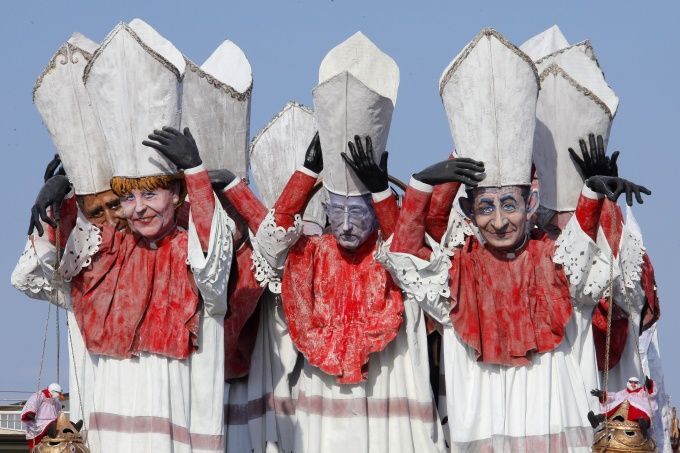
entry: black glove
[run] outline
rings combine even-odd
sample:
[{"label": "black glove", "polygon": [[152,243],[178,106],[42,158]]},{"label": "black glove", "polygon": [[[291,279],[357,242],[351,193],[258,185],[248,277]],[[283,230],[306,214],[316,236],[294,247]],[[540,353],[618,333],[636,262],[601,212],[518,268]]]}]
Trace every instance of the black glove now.
[{"label": "black glove", "polygon": [[44,182],[47,182],[52,176],[59,175],[65,175],[65,171],[62,165],[60,168],[61,161],[59,154],[55,154],[53,159],[49,162],[45,170],[44,175]]},{"label": "black glove", "polygon": [[484,163],[467,158],[452,158],[435,164],[413,175],[416,180],[432,185],[436,185],[451,182],[459,182],[471,187],[474,187],[485,178],[484,169]]},{"label": "black glove", "polygon": [[160,152],[179,169],[183,170],[196,167],[202,163],[196,143],[188,128],[184,128],[184,134],[171,127],[163,127],[162,130],[155,130],[148,137],[151,141],[146,140],[141,143],[147,146],[154,148]]},{"label": "black glove", "polygon": [[626,202],[629,206],[633,206],[633,193],[638,203],[642,204],[643,200],[640,193],[651,195],[651,191],[645,187],[636,184],[619,177],[601,176],[592,176],[586,180],[586,185],[592,190],[598,193],[603,194],[612,201],[616,202],[619,196],[624,192],[626,193]]},{"label": "black glove", "polygon": [[647,376],[645,376],[645,380],[644,384],[646,389],[651,389],[653,386],[653,381]]},{"label": "black glove", "polygon": [[585,179],[598,175],[605,176],[618,176],[617,160],[619,156],[619,151],[615,151],[610,158],[605,153],[603,139],[601,135],[597,135],[597,141],[593,134],[589,134],[589,140],[590,150],[589,152],[584,140],[580,138],[579,143],[581,149],[582,159],[571,147],[568,150],[572,158],[581,171]]},{"label": "black glove", "polygon": [[605,395],[605,392],[602,390],[598,389],[594,389],[589,393],[599,399],[603,399]]},{"label": "black glove", "polygon": [[47,211],[48,207],[54,205],[59,206],[65,197],[71,190],[71,185],[67,177],[63,175],[55,175],[48,180],[43,186],[40,191],[31,210],[31,218],[28,231],[29,236],[35,228],[40,236],[44,235],[44,230],[40,221],[41,219],[53,227],[57,227],[57,222],[48,216]]},{"label": "black glove", "polygon": [[223,191],[236,177],[232,172],[226,169],[222,169],[220,170],[209,170],[208,173],[214,191],[219,193]]},{"label": "black glove", "polygon": [[387,162],[388,156],[388,152],[383,152],[380,158],[380,163],[376,165],[373,154],[372,142],[369,136],[365,137],[366,147],[365,152],[359,136],[355,135],[355,144],[348,142],[348,147],[352,158],[350,159],[344,151],[341,155],[345,161],[354,171],[357,176],[370,192],[377,193],[384,191],[389,187],[388,182]]},{"label": "black glove", "polygon": [[318,132],[316,132],[306,151],[303,166],[313,172],[319,174],[323,169],[323,164],[322,151]]}]

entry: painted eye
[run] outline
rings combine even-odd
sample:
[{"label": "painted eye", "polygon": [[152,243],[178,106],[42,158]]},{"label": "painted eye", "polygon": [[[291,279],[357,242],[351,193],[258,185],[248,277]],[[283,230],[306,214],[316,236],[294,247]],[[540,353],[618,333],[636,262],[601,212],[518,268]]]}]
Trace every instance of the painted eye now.
[{"label": "painted eye", "polygon": [[485,206],[478,209],[479,214],[486,215],[491,214],[493,211],[494,210],[492,206]]},{"label": "painted eye", "polygon": [[503,207],[504,211],[509,212],[513,212],[516,210],[516,206],[513,204],[505,204],[507,205],[503,205]]}]

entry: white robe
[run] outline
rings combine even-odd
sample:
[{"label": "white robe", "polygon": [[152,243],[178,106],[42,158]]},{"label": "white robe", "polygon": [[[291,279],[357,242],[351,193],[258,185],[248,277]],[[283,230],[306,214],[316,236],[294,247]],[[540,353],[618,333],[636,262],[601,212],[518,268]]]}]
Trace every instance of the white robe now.
[{"label": "white robe", "polygon": [[[226,310],[226,286],[231,264],[233,224],[216,200],[207,254],[202,251],[193,221],[189,222],[188,241],[188,262],[202,298],[197,350],[185,361],[143,352],[137,357],[123,360],[76,351],[83,338],[73,334],[77,331],[74,317],[69,313],[71,324],[71,340],[77,355],[71,366],[72,370],[77,371],[79,387],[83,402],[85,424],[88,430],[87,442],[92,452],[115,453],[150,451],[161,453],[196,452],[221,452],[224,448],[224,421],[223,412],[224,366],[223,321]],[[84,253],[69,254],[69,250],[82,252],[84,245],[97,243],[98,230],[79,216],[83,229],[75,228],[69,241],[60,268],[61,273],[72,276],[89,264],[89,260],[76,264],[69,262],[68,257],[88,255]],[[30,281],[32,287],[36,286],[36,275],[26,275],[27,267],[23,254],[16,274],[25,274],[23,278],[17,276],[16,281]],[[70,305],[70,292],[66,283],[61,290],[65,296],[65,304]],[[74,420],[80,415],[80,403],[73,402]],[[51,277],[42,278],[44,284],[49,285]],[[41,292],[45,295],[54,289],[50,287]],[[89,255],[96,253],[97,249],[90,249]],[[76,389],[74,378],[70,389]]]},{"label": "white robe", "polygon": [[433,252],[430,262],[406,254],[389,252],[389,243],[384,244],[382,262],[408,297],[418,301],[423,309],[443,326],[442,363],[445,379],[441,411],[447,418],[445,427],[452,452],[495,451],[590,451],[593,431],[587,418],[588,411],[598,409],[598,401],[588,393],[598,384],[597,367],[591,327],[591,313],[608,280],[608,266],[594,242],[582,232],[574,217],[558,243],[555,261],[563,265],[571,283],[570,288],[574,309],[563,339],[558,348],[546,353],[533,355],[531,365],[512,367],[477,362],[475,352],[461,340],[452,327],[449,316],[448,283],[449,256],[465,241],[464,236],[471,233],[465,221],[452,215],[447,233],[440,244],[430,242]]},{"label": "white robe", "polygon": [[[368,379],[360,384],[339,384],[336,377],[328,375],[304,360],[294,396],[295,418],[294,445],[292,450],[296,453],[383,453],[424,453],[445,451],[443,434],[430,386],[425,325],[423,314],[417,304],[405,301],[404,321],[398,335],[383,351],[371,354],[368,364]],[[272,210],[262,223],[253,244],[258,279],[268,284],[275,293],[279,287],[275,280],[280,274],[287,252],[301,234],[299,220],[287,231],[275,226]]]}]

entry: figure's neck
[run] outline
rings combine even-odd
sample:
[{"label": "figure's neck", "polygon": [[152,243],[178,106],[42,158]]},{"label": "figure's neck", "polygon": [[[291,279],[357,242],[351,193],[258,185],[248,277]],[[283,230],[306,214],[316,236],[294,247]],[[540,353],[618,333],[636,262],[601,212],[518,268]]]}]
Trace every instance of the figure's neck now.
[{"label": "figure's neck", "polygon": [[530,233],[526,232],[518,243],[512,247],[507,249],[498,249],[488,246],[488,243],[484,243],[485,247],[495,255],[501,258],[511,260],[516,258],[526,247],[529,241],[529,234]]}]

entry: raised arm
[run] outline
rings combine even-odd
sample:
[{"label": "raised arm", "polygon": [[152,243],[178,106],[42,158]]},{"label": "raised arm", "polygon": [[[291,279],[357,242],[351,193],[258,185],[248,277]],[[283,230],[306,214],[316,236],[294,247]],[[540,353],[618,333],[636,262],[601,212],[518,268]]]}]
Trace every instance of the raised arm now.
[{"label": "raised arm", "polygon": [[209,176],[202,163],[198,148],[189,128],[185,128],[183,133],[171,127],[163,127],[162,130],[155,130],[149,137],[150,141],[143,141],[143,144],[156,149],[172,162],[180,170],[184,170],[186,187],[191,203],[191,215],[203,250],[207,250],[209,242],[213,215],[215,211],[215,200]]}]

